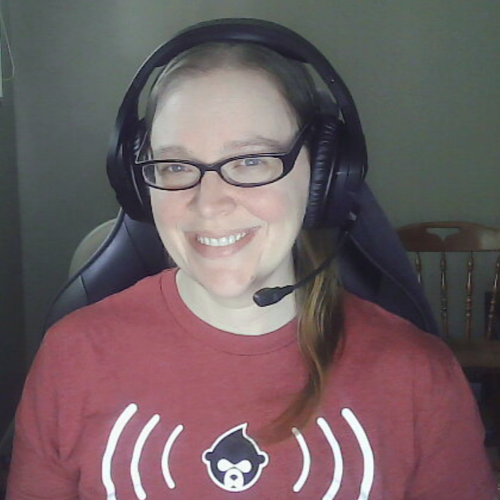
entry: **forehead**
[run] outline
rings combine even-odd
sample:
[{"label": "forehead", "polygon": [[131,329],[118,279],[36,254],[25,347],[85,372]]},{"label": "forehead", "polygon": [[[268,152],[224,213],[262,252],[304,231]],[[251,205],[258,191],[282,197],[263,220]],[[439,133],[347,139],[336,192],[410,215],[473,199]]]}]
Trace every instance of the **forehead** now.
[{"label": "forehead", "polygon": [[258,71],[241,69],[219,69],[202,75],[183,78],[161,96],[152,124],[151,139],[153,148],[175,145],[194,147],[211,144],[214,148],[220,142],[244,140],[249,136],[267,136],[271,139],[287,141],[297,128],[295,115],[276,83],[267,75]]}]

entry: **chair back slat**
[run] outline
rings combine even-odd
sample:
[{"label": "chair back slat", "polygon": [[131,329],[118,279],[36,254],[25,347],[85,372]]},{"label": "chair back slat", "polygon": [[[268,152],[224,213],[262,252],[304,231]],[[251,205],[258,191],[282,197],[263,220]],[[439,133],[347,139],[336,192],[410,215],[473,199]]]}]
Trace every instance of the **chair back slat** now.
[{"label": "chair back slat", "polygon": [[467,264],[466,292],[465,307],[465,332],[467,340],[470,341],[471,338],[472,326],[473,286],[474,260],[473,252],[470,252]]},{"label": "chair back slat", "polygon": [[488,317],[486,335],[487,339],[491,341],[493,331],[493,327],[495,311],[498,303],[500,304],[500,292],[499,288],[500,276],[500,253],[496,260],[494,282],[490,301],[488,311]]},{"label": "chair back slat", "polygon": [[441,252],[440,257],[440,304],[441,318],[443,334],[447,337],[449,336],[448,315],[448,297],[447,274],[447,261],[445,252]]},{"label": "chair back slat", "polygon": [[[438,252],[442,251],[451,252],[488,251],[496,251],[500,250],[500,229],[467,222],[445,221],[447,222],[429,222],[413,224],[402,227],[398,229],[398,234],[407,250],[411,251],[430,252]],[[455,232],[443,238],[431,231],[440,229],[455,230]]]}]

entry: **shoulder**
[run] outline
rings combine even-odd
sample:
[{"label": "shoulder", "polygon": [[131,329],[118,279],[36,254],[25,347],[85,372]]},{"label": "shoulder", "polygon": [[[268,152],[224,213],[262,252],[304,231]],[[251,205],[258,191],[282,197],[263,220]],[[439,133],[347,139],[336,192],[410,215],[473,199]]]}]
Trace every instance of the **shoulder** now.
[{"label": "shoulder", "polygon": [[93,304],[74,311],[52,326],[44,338],[43,347],[47,344],[60,350],[67,344],[73,349],[77,348],[79,343],[88,343],[93,337],[98,336],[99,343],[113,342],[116,337],[125,338],[132,332],[141,333],[147,328],[148,324],[157,321],[161,312],[165,311],[163,290],[165,286],[174,285],[174,274],[171,269],[160,274],[148,277],[138,282],[133,286]]},{"label": "shoulder", "polygon": [[411,370],[421,373],[426,372],[430,377],[440,374],[446,378],[454,376],[460,368],[453,354],[447,345],[438,337],[421,330],[408,321],[383,309],[375,304],[347,293],[345,301],[345,351],[362,359],[366,367],[373,366],[386,369],[396,368],[402,373]]},{"label": "shoulder", "polygon": [[100,301],[75,311],[62,319],[60,323],[66,326],[82,321],[86,322],[96,320],[100,322],[104,319],[109,318],[117,318],[123,315],[135,314],[143,312],[147,313],[158,306],[162,301],[162,291],[166,286],[175,285],[174,270],[170,269],[156,275],[150,276],[141,280],[132,286],[122,291],[104,298]]},{"label": "shoulder", "polygon": [[383,403],[396,412],[406,408],[412,417],[428,423],[434,419],[436,426],[451,420],[458,407],[467,423],[474,422],[475,429],[480,429],[481,425],[477,418],[477,411],[470,386],[461,367],[450,348],[438,337],[422,331],[409,322],[383,309],[376,305],[353,296],[348,296],[346,300],[345,313],[345,343],[339,362],[343,374],[357,387],[361,387],[364,395],[369,398],[381,399]]}]

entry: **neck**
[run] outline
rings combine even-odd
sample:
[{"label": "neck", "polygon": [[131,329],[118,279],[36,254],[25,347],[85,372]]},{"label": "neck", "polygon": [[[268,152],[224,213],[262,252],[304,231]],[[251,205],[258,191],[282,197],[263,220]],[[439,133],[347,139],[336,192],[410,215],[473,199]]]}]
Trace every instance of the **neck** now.
[{"label": "neck", "polygon": [[[215,328],[236,334],[252,336],[261,335],[277,330],[292,320],[296,315],[295,294],[291,294],[276,304],[264,308],[257,306],[253,300],[253,291],[246,296],[228,299],[214,296],[208,293],[206,289],[179,268],[176,277],[177,285],[181,298],[190,310],[201,319]],[[289,284],[294,282],[293,277],[284,283]]]}]

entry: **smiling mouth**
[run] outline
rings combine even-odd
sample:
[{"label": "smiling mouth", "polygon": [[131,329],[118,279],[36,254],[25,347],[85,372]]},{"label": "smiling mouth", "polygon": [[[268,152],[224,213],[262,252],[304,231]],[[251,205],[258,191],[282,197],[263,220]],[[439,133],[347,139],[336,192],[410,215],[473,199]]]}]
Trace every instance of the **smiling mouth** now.
[{"label": "smiling mouth", "polygon": [[250,231],[243,231],[245,232],[240,232],[232,235],[226,236],[219,238],[215,238],[200,236],[196,236],[196,239],[200,244],[211,247],[223,247],[227,246],[232,245],[239,241],[248,235]]}]

